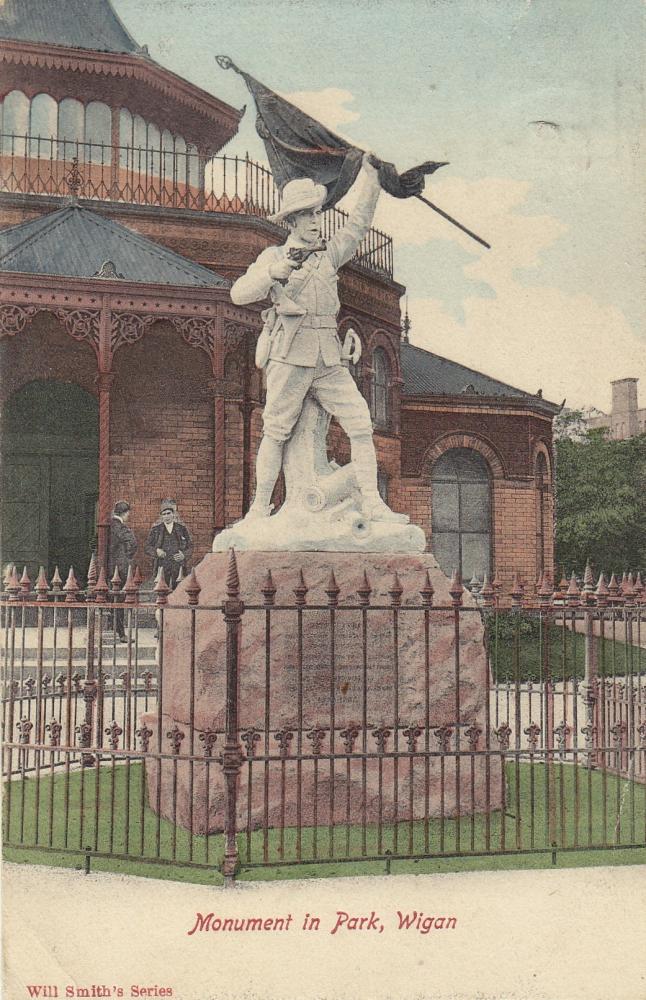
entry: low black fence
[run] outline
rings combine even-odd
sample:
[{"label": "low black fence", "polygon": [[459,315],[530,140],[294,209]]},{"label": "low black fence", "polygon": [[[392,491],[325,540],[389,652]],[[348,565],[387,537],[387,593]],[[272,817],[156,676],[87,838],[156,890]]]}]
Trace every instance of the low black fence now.
[{"label": "low black fence", "polygon": [[[8,576],[2,601],[4,844],[19,857],[67,855],[213,868],[232,880],[240,868],[416,859],[646,847],[646,608],[641,580],[626,576],[611,594],[605,582],[579,590],[575,581],[528,596],[517,589],[508,607],[486,582],[470,594],[455,576],[445,594],[434,594],[431,579],[370,581],[364,573],[353,592],[341,593],[334,576],[307,581],[307,570],[289,579],[270,566],[262,578],[240,582],[233,552],[217,603],[201,601],[200,575],[193,572],[171,598],[162,578],[153,593],[141,593],[136,574],[110,592],[101,573],[82,593],[72,573],[66,584]],[[114,633],[114,610],[124,610],[125,643]]]}]

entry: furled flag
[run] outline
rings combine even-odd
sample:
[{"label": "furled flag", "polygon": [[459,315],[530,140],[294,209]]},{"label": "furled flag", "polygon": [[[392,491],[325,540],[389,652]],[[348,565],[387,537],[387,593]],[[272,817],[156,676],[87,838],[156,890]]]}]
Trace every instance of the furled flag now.
[{"label": "furled flag", "polygon": [[[360,168],[364,151],[352,145],[329,130],[323,125],[246,73],[240,70],[225,56],[217,56],[218,64],[225,69],[232,68],[243,77],[254,99],[257,109],[256,130],[264,142],[271,170],[280,191],[287,182],[296,178],[308,177],[325,186],[328,193],[324,208],[331,208],[347,193],[354,183]],[[374,157],[372,163],[377,168],[381,187],[397,199],[419,196],[423,190],[425,177],[446,164],[428,161],[399,174],[393,164],[384,162]]]}]

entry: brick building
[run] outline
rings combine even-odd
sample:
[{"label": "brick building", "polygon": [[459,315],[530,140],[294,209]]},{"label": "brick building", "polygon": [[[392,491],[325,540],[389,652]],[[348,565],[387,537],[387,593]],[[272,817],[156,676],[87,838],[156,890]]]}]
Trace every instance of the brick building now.
[{"label": "brick building", "polygon": [[625,440],[646,432],[646,407],[638,407],[638,378],[623,378],[612,382],[612,406],[610,414],[599,412],[587,417],[586,424],[589,429],[608,428],[610,436],[617,440]]},{"label": "brick building", "polygon": [[[2,137],[0,155],[0,315],[3,426],[2,559],[30,567],[83,567],[93,546],[103,553],[111,507],[116,499],[129,498],[140,546],[164,496],[175,496],[194,535],[197,560],[209,549],[214,534],[243,515],[252,497],[254,460],[261,429],[263,378],[253,365],[260,307],[233,307],[228,287],[266,245],[282,241],[285,231],[266,220],[278,203],[271,174],[248,158],[221,153],[235,134],[242,113],[158,65],[130,36],[106,0],[6,0],[0,11],[2,78]],[[400,300],[405,290],[393,277],[392,240],[374,229],[340,276],[340,333],[352,325],[362,338],[363,356],[354,374],[372,407],[382,493],[423,527],[444,569],[459,565],[466,577],[487,572],[507,583],[516,569],[531,583],[542,569],[552,571],[552,422],[557,406],[411,345],[401,327]],[[340,461],[348,460],[348,444],[338,427],[333,427],[329,447]],[[325,219],[327,236],[343,223],[343,212],[333,209]]]}]

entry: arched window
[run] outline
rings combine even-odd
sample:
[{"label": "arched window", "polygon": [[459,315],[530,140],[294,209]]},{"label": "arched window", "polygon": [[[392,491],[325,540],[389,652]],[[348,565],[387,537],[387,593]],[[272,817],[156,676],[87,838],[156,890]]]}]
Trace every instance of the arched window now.
[{"label": "arched window", "polygon": [[168,130],[163,130],[161,137],[161,147],[163,152],[161,164],[162,177],[165,182],[172,182],[174,174],[174,142],[173,137]]},{"label": "arched window", "polygon": [[25,142],[24,138],[29,132],[29,101],[25,94],[20,91],[14,90],[6,96],[3,103],[2,137],[2,152],[8,155],[21,156],[25,154]]},{"label": "arched window", "polygon": [[449,576],[455,568],[461,572],[463,580],[470,580],[475,573],[481,580],[485,572],[491,574],[491,490],[488,464],[476,450],[464,448],[447,450],[436,462],[431,472],[432,500],[432,525],[431,548],[442,570]]},{"label": "arched window", "polygon": [[136,114],[133,119],[133,146],[131,158],[131,167],[134,176],[133,180],[133,184],[143,185],[143,180],[148,172],[147,157],[147,125],[143,118]]},{"label": "arched window", "polygon": [[199,188],[200,186],[200,164],[197,149],[194,145],[189,144],[186,148],[186,158],[187,162],[186,171],[187,182],[189,186]]},{"label": "arched window", "polygon": [[536,505],[536,560],[537,576],[540,576],[546,567],[547,544],[550,530],[548,505],[549,497],[549,474],[545,456],[542,452],[537,455],[535,469]]},{"label": "arched window", "polygon": [[174,171],[176,183],[184,185],[188,183],[188,163],[186,153],[186,143],[182,136],[177,136],[174,140]]},{"label": "arched window", "polygon": [[78,152],[78,144],[84,141],[84,127],[85,111],[80,101],[72,98],[66,98],[60,102],[58,113],[58,159],[71,160]]},{"label": "arched window", "polygon": [[384,427],[388,425],[389,419],[389,366],[385,351],[381,348],[376,348],[373,354],[373,372],[371,402],[371,415],[376,426]]},{"label": "arched window", "polygon": [[57,132],[57,105],[54,99],[48,94],[42,93],[35,96],[30,103],[29,133],[32,138],[30,142],[30,156],[45,159],[49,159],[54,152],[53,142],[56,138]]},{"label": "arched window", "polygon": [[98,102],[92,102],[87,105],[85,116],[85,141],[90,144],[87,148],[87,160],[96,163],[110,163],[111,157],[111,111],[108,105]]},{"label": "arched window", "polygon": [[147,130],[147,142],[148,154],[147,158],[148,166],[148,174],[156,177],[160,177],[161,165],[161,134],[159,128],[153,124],[149,124]]},{"label": "arched window", "polygon": [[120,146],[119,159],[120,166],[125,169],[132,169],[133,163],[133,147],[134,143],[133,134],[133,119],[131,113],[125,108],[121,108],[119,114],[119,144]]}]

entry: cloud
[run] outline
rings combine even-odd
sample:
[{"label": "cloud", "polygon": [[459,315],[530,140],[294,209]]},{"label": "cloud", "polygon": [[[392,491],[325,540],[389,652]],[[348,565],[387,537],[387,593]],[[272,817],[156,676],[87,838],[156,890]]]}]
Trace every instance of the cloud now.
[{"label": "cloud", "polygon": [[333,131],[338,131],[339,126],[353,122],[359,119],[360,115],[356,110],[347,106],[354,102],[356,96],[348,90],[329,87],[318,91],[303,91],[280,95]]},{"label": "cloud", "polygon": [[592,404],[607,411],[610,405],[610,380],[628,376],[641,378],[641,386],[646,386],[646,363],[644,347],[619,307],[600,304],[587,294],[569,295],[554,287],[527,287],[509,278],[495,284],[496,299],[470,298],[464,302],[464,322],[457,322],[435,298],[414,298],[409,301],[413,342],[436,353],[474,368],[530,392],[542,388],[545,397],[555,402],[567,399],[568,405],[576,407]]},{"label": "cloud", "polygon": [[416,199],[398,200],[384,196],[379,203],[375,224],[391,233],[397,244],[421,247],[435,239],[450,241],[477,255],[487,269],[503,267],[532,267],[540,261],[540,251],[550,246],[568,228],[553,215],[528,215],[520,211],[531,188],[529,182],[502,178],[486,178],[473,182],[459,177],[441,177],[436,180],[427,180],[424,196],[491,244],[492,250],[483,249],[469,237]]},{"label": "cloud", "polygon": [[[593,294],[568,291],[540,282],[551,249],[569,228],[558,218],[548,214],[529,214],[525,204],[532,185],[523,181],[487,177],[477,181],[448,177],[427,184],[434,202],[488,240],[493,249],[485,250],[415,201],[399,202],[383,198],[377,225],[394,235],[396,256],[398,246],[418,247],[420,262],[437,255],[437,247],[458,245],[470,254],[460,267],[454,253],[457,267],[452,289],[461,300],[462,312],[448,302],[446,270],[428,271],[415,267],[415,289],[428,288],[428,294],[409,298],[413,343],[532,392],[542,388],[545,397],[559,403],[565,396],[571,406],[595,405],[607,411],[611,403],[610,380],[628,376],[639,377],[646,387],[646,354],[643,343],[620,308],[613,303],[599,301]],[[484,296],[476,290],[483,283],[492,290],[493,296]]]}]

